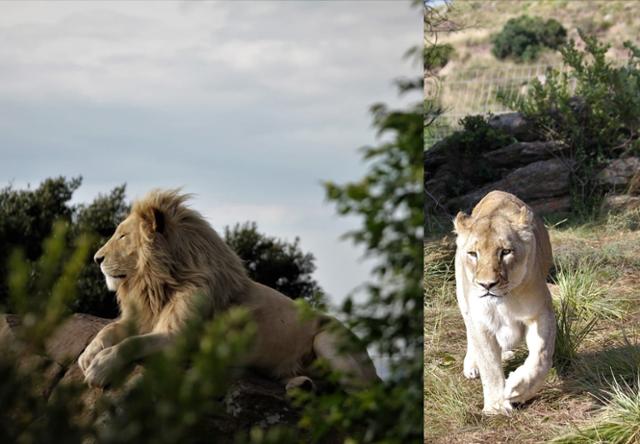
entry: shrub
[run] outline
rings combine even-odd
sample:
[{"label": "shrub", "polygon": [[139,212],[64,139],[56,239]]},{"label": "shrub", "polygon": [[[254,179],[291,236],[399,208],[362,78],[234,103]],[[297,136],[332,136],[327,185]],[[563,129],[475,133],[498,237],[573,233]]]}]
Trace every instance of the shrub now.
[{"label": "shrub", "polygon": [[[106,196],[100,196],[89,206],[75,206],[70,204],[71,198],[82,182],[82,177],[69,179],[59,177],[46,179],[36,189],[14,190],[10,185],[0,191],[0,251],[10,252],[18,246],[23,252],[25,259],[32,269],[32,273],[36,273],[36,261],[41,255],[43,242],[50,233],[56,220],[70,225],[65,234],[67,242],[85,232],[95,233],[89,248],[92,252],[111,235],[120,219],[128,212],[128,207],[124,202],[124,186],[118,187]],[[82,311],[100,316],[114,317],[118,314],[114,296],[109,293],[104,284],[104,279],[92,262],[92,255],[88,255],[78,277],[81,289],[76,300],[68,301],[75,310]],[[0,304],[4,304],[9,312],[16,310],[8,299],[6,260],[0,260]]]},{"label": "shrub", "polygon": [[524,15],[519,17],[508,20],[501,31],[492,37],[492,41],[493,45],[492,52],[498,59],[512,58],[520,62],[532,61],[536,59],[541,50],[545,48],[556,49],[566,41],[566,30],[559,22],[554,19],[550,19],[546,21],[538,17],[531,17]]},{"label": "shrub", "polygon": [[598,42],[596,38],[579,33],[585,44],[584,49],[579,49],[573,40],[561,49],[565,70],[548,70],[544,84],[537,80],[533,81],[530,91],[525,99],[511,104],[532,121],[545,139],[559,141],[567,146],[568,157],[572,159],[572,190],[574,209],[578,214],[589,215],[599,204],[603,191],[596,181],[596,174],[607,161],[640,150],[640,50],[629,42],[624,42],[630,56],[620,64],[615,65],[605,57],[609,46]]}]

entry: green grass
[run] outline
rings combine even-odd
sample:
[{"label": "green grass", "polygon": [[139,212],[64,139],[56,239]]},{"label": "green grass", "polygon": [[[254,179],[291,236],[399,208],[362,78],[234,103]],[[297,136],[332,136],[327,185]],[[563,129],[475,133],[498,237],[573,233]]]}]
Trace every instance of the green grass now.
[{"label": "green grass", "polygon": [[560,444],[593,444],[600,443],[623,444],[631,444],[640,442],[640,376],[638,376],[634,386],[624,383],[613,382],[607,394],[609,399],[604,400],[604,405],[600,418],[594,423],[554,439],[550,442]]}]

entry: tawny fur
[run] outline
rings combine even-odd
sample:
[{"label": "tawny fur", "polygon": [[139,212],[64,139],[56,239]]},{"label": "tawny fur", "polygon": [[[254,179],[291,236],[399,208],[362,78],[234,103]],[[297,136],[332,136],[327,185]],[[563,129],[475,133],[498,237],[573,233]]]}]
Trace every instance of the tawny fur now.
[{"label": "tawny fur", "polygon": [[196,317],[210,318],[234,306],[242,306],[250,312],[257,328],[256,339],[246,364],[260,369],[285,382],[289,388],[307,382],[304,373],[308,364],[315,358],[324,358],[334,368],[344,373],[343,383],[349,388],[367,386],[378,378],[366,350],[350,353],[338,353],[341,345],[351,334],[333,318],[320,314],[314,317],[302,319],[293,301],[275,290],[255,282],[249,278],[241,260],[222,240],[199,213],[186,206],[187,196],[174,191],[155,190],[133,205],[131,214],[120,224],[112,237],[95,255],[110,289],[116,291],[121,317],[103,329],[86,348],[78,362],[90,385],[105,386],[115,372],[129,363],[165,348],[190,320]]},{"label": "tawny fur", "polygon": [[[556,328],[551,296],[546,283],[546,277],[552,264],[552,252],[548,233],[543,223],[525,203],[509,193],[494,191],[485,196],[473,210],[471,216],[459,212],[454,223],[458,239],[455,262],[457,299],[467,329],[467,353],[464,360],[464,375],[468,378],[481,377],[484,397],[483,413],[509,413],[514,402],[523,402],[534,396],[541,386],[552,362]],[[505,379],[501,361],[524,337],[529,353],[525,362]]]}]

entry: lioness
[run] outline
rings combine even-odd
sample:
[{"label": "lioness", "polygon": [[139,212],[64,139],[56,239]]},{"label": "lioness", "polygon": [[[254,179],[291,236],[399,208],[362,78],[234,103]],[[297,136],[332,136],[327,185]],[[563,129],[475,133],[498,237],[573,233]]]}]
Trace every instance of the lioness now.
[{"label": "lioness", "polygon": [[[512,409],[512,402],[523,402],[531,398],[541,386],[552,363],[556,328],[551,296],[545,281],[552,263],[552,252],[548,233],[543,223],[524,202],[509,193],[494,191],[486,195],[476,206],[470,216],[460,212],[454,220],[457,247],[455,259],[456,291],[459,307],[465,322],[467,337],[467,349],[463,371],[466,378],[481,378],[484,400],[483,412],[487,414],[507,413]],[[500,355],[507,355],[524,335],[529,354],[525,362],[505,379]]]},{"label": "lioness", "polygon": [[[232,306],[243,306],[250,312],[257,328],[255,343],[245,364],[261,369],[287,384],[287,389],[303,385],[307,387],[314,384],[305,374],[307,364],[315,358],[324,358],[332,368],[344,373],[343,383],[350,389],[365,386],[377,380],[375,369],[365,349],[341,352],[343,341],[351,334],[334,319],[320,314],[311,318],[301,318],[293,301],[275,290],[255,282],[249,278],[239,257],[228,247],[200,214],[186,206],[187,196],[174,191],[155,190],[134,204],[131,213],[117,228],[110,240],[97,251],[94,258],[104,275],[108,289],[116,292],[121,316],[98,333],[77,360],[89,385],[103,386],[109,382],[114,373],[129,363],[165,348],[190,320],[196,317],[210,318]],[[136,331],[132,334],[128,325],[134,325]]]}]

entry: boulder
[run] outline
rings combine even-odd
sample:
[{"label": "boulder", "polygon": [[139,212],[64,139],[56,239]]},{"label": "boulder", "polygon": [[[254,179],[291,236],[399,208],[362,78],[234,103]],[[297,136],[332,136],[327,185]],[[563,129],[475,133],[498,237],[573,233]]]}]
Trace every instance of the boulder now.
[{"label": "boulder", "polygon": [[502,148],[488,152],[483,155],[493,166],[500,167],[516,167],[525,165],[536,161],[548,159],[562,152],[566,147],[559,143],[552,141],[549,142],[536,141],[532,142],[517,142]]},{"label": "boulder", "polygon": [[623,187],[629,184],[631,180],[640,170],[640,158],[636,157],[628,157],[613,160],[598,174],[597,178],[602,185],[613,187]]},{"label": "boulder", "polygon": [[624,195],[607,195],[602,204],[602,209],[607,212],[621,212],[633,210],[640,209],[640,196]]},{"label": "boulder", "polygon": [[[492,190],[499,190],[508,192],[517,196],[525,202],[543,201],[552,202],[548,199],[568,196],[569,188],[569,178],[571,165],[566,161],[557,158],[548,160],[538,161],[517,169],[508,174],[505,178],[482,187],[472,192],[450,200],[447,205],[452,214],[461,209],[468,211],[483,197]],[[540,206],[542,210],[545,206]]]},{"label": "boulder", "polygon": [[511,135],[520,141],[533,141],[537,139],[537,136],[533,127],[530,122],[526,120],[523,115],[517,112],[513,112],[511,113],[506,113],[493,116],[488,120],[488,124],[495,128],[502,130]]},{"label": "boulder", "polygon": [[[283,385],[276,381],[248,372],[244,372],[230,384],[223,401],[224,410],[214,417],[206,419],[208,431],[216,442],[232,442],[236,433],[242,430],[249,430],[252,426],[265,427],[281,424],[286,425],[295,425],[299,419],[299,412],[289,401]],[[57,387],[72,385],[84,385],[84,376],[77,364],[77,358],[99,330],[112,321],[85,314],[74,314],[60,326],[46,343],[46,356],[27,354],[20,354],[19,368],[28,371],[32,369],[45,369],[42,387],[36,387],[43,397],[55,396]],[[21,325],[19,317],[15,315],[0,315],[0,346],[17,349],[17,330]],[[105,393],[117,398],[121,393],[117,391],[87,388],[82,392],[80,401],[84,408],[77,418],[81,422],[93,418],[92,409]],[[143,367],[137,366],[129,378],[134,378],[142,373]]]}]

